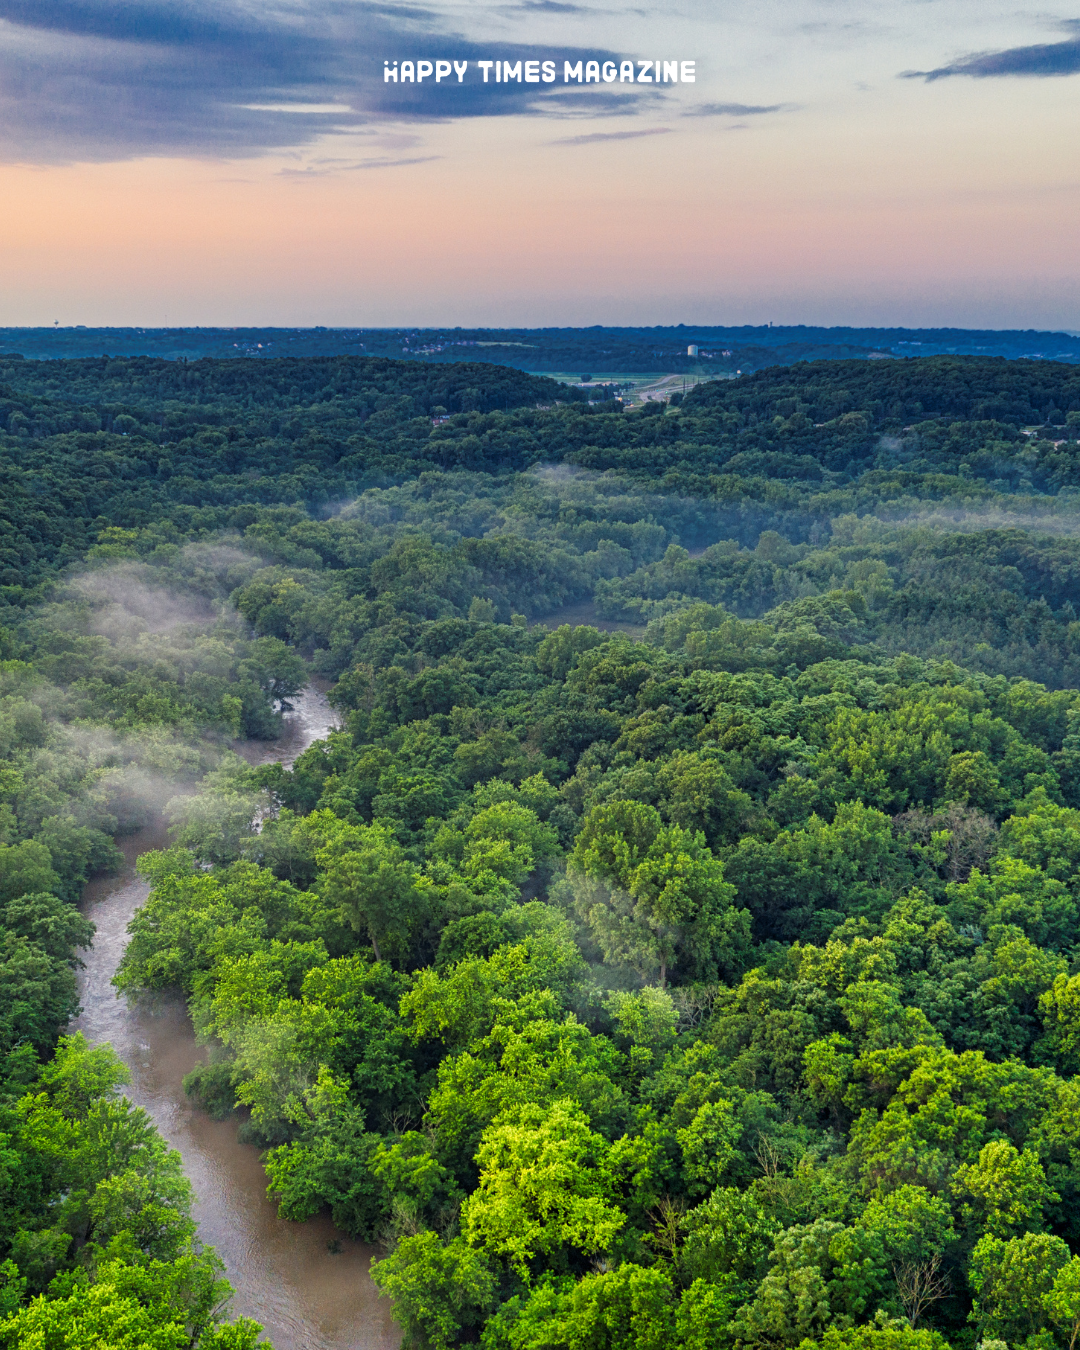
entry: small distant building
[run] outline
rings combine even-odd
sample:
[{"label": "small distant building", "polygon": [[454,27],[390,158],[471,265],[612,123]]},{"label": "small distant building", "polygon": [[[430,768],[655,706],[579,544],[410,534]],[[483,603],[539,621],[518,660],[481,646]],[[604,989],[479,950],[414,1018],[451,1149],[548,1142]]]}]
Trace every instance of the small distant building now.
[{"label": "small distant building", "polygon": [[694,344],[690,344],[687,349],[687,355],[690,357],[696,357],[698,354],[698,346]]}]

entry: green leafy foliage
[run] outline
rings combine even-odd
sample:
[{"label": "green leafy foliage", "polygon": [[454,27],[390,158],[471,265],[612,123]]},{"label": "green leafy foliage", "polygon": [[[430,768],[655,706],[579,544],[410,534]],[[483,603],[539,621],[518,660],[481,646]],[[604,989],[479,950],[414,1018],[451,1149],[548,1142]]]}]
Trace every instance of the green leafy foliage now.
[{"label": "green leafy foliage", "polygon": [[[114,1342],[243,1344],[247,1334],[178,1310],[167,1271],[196,1259],[183,1176],[144,1118],[117,1096],[114,1061],[56,1036],[74,1009],[73,963],[91,934],[71,904],[87,877],[117,864],[109,838],[144,822],[152,776],[176,845],[141,860],[152,894],[135,918],[116,984],[123,991],[180,989],[210,1052],[188,1089],[219,1116],[241,1108],[282,1215],[299,1223],[326,1209],[344,1231],[384,1245],[373,1272],[414,1350],[482,1344],[490,1350],[802,1350],[970,1350],[978,1344],[1073,1350],[1080,1339],[1080,1032],[1080,656],[1071,424],[1045,421],[1079,399],[1074,368],[939,360],[806,365],[707,387],[650,413],[559,403],[523,376],[444,367],[439,376],[359,360],[164,368],[151,362],[59,367],[48,390],[20,371],[0,443],[14,487],[80,464],[66,490],[90,503],[42,535],[28,590],[9,590],[0,681],[0,1028],[6,1071],[2,1301],[13,1337],[61,1338],[79,1309]],[[332,679],[340,726],[285,768],[250,768],[227,748],[238,737],[273,735],[309,664]],[[11,549],[23,549],[36,517],[16,490]],[[116,374],[128,402],[105,409],[102,382]]]},{"label": "green leafy foliage", "polygon": [[192,1195],[177,1153],[165,1144],[144,1112],[118,1093],[128,1074],[109,1047],[90,1047],[81,1035],[61,1038],[55,1055],[22,1096],[9,1091],[2,1103],[3,1224],[0,1235],[5,1260],[0,1269],[0,1345],[92,1345],[118,1350],[147,1346],[168,1350],[182,1343],[208,1350],[251,1350],[261,1329],[249,1319],[223,1320],[231,1293],[215,1253],[198,1245],[190,1212]]}]

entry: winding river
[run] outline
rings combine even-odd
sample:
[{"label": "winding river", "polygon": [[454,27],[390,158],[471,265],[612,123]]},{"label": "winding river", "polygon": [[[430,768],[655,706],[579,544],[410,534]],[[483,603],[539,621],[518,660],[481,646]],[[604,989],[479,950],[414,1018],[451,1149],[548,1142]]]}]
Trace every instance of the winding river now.
[{"label": "winding river", "polygon": [[[257,1319],[276,1350],[397,1350],[401,1336],[367,1271],[375,1249],[342,1236],[324,1216],[300,1225],[281,1220],[265,1195],[266,1183],[257,1148],[238,1143],[236,1119],[215,1122],[189,1104],[180,1081],[202,1057],[182,999],[161,999],[129,1007],[110,984],[125,947],[127,925],[148,894],[148,887],[133,869],[140,853],[169,844],[161,823],[120,840],[127,864],[123,874],[90,882],[84,893],[82,910],[98,927],[81,976],[82,1016],[72,1025],[94,1042],[109,1041],[132,1071],[128,1095],[148,1112],[165,1139],[179,1151],[196,1196],[194,1211],[201,1239],[218,1250],[236,1294],[231,1311]],[[251,763],[292,763],[311,743],[325,736],[336,720],[322,690],[310,685],[296,700],[280,739],[272,744],[252,742],[238,748]]]}]

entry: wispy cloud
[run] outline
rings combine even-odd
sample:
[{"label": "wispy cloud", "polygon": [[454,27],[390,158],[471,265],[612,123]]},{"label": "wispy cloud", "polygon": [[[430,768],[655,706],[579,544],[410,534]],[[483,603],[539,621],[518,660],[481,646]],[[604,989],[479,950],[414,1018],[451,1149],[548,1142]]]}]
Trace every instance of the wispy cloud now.
[{"label": "wispy cloud", "polygon": [[588,133],[570,137],[561,138],[548,143],[552,145],[563,145],[568,146],[592,144],[602,142],[621,141],[670,134],[672,128],[660,127],[651,129]]},{"label": "wispy cloud", "polygon": [[607,86],[584,88],[556,85],[545,95],[542,107],[544,115],[571,119],[608,117],[618,114],[632,114],[641,109],[646,99],[653,107],[659,99],[666,101],[667,94],[637,87],[634,93],[616,93],[617,87]]},{"label": "wispy cloud", "polygon": [[250,111],[263,112],[280,112],[298,114],[325,114],[329,113],[348,116],[352,115],[352,110],[347,104],[322,104],[283,103],[279,104],[250,104],[240,105]]},{"label": "wispy cloud", "polygon": [[[445,15],[423,5],[377,3],[373,0],[280,0],[272,5],[254,5],[245,0],[0,0],[0,160],[48,163],[184,154],[242,157],[274,149],[304,147],[324,136],[391,122],[418,122],[514,114],[567,115],[561,86],[482,83],[473,64],[466,82],[384,83],[383,60],[475,60],[493,56],[514,60],[617,59],[618,53],[515,43],[479,44],[446,27]],[[598,97],[579,111],[593,116],[609,114],[612,103]],[[534,0],[551,8],[563,0]]]},{"label": "wispy cloud", "polygon": [[[907,71],[902,73],[902,78],[921,78],[928,82],[955,76],[986,78],[1013,76],[1040,77],[1061,77],[1080,73],[1080,32],[1076,35],[1058,42],[1017,47],[994,52],[976,53],[929,71]],[[1070,22],[1066,27],[1075,31],[1080,29],[1080,22]]]},{"label": "wispy cloud", "polygon": [[572,3],[565,3],[561,0],[524,0],[519,9],[525,12],[566,13],[582,14],[591,12],[584,6]]},{"label": "wispy cloud", "polygon": [[318,164],[295,168],[287,167],[278,171],[278,176],[300,180],[327,177],[338,173],[399,167],[421,164],[442,158],[439,154],[401,158],[374,158],[353,162],[341,162],[330,164]]},{"label": "wispy cloud", "polygon": [[688,108],[683,113],[683,117],[756,117],[766,112],[794,112],[798,105],[793,103],[699,103],[696,108]]},{"label": "wispy cloud", "polygon": [[724,116],[745,116],[766,114],[794,110],[796,105],[788,104],[758,105],[750,105],[738,103],[706,103],[686,110],[682,115],[703,117]]}]

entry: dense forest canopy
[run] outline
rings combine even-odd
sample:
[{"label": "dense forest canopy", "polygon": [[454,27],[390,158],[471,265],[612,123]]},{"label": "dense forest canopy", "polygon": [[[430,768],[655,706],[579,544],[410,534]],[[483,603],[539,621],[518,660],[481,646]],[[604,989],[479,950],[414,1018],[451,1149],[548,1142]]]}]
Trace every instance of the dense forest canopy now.
[{"label": "dense forest canopy", "polygon": [[[805,363],[711,384],[639,412],[565,396],[514,370],[333,358],[172,365],[147,358],[1,364],[0,875],[4,1167],[0,1344],[44,1344],[85,1315],[108,1321],[122,1304],[150,1344],[248,1345],[254,1329],[220,1320],[220,1272],[196,1239],[176,1159],[120,1094],[122,1068],[62,1031],[75,1006],[74,962],[93,935],[72,904],[87,877],[117,864],[114,837],[164,808],[176,845],[140,863],[152,886],[117,979],[122,992],[181,989],[209,1050],[186,1084],[194,1100],[263,1148],[270,1194],[296,1222],[327,1209],[341,1229],[384,1245],[374,1271],[412,1348],[508,1350],[772,1350],[820,1343],[832,1350],[1074,1350],[1080,1321],[1080,616],[1080,379],[1071,365],[969,358]],[[270,736],[310,670],[331,679],[342,726],[294,764],[251,769],[229,749],[238,736]],[[128,1143],[92,1152],[107,1122]]]}]

